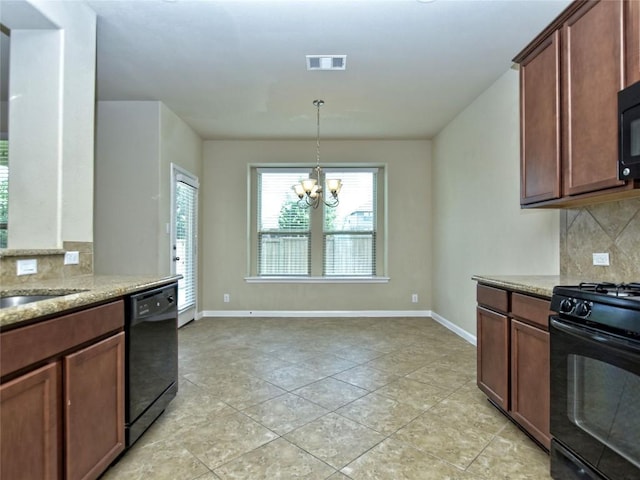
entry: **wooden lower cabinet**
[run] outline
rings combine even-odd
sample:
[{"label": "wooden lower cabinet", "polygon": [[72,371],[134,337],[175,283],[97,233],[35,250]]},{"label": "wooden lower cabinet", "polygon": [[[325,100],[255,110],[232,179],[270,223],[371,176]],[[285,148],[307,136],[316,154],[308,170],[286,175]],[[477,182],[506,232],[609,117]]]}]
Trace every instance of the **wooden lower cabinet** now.
[{"label": "wooden lower cabinet", "polygon": [[121,300],[0,333],[0,357],[3,382],[0,386],[0,479],[41,480],[81,480],[97,479],[124,449],[125,353],[124,304]]},{"label": "wooden lower cabinet", "polygon": [[51,480],[60,478],[59,447],[59,380],[60,362],[55,362],[28,373],[0,386],[0,445],[1,455],[0,478],[5,479],[38,480]]},{"label": "wooden lower cabinet", "polygon": [[478,339],[477,358],[477,382],[480,389],[492,400],[505,411],[509,408],[509,321],[507,316],[478,306],[477,311],[477,335]]},{"label": "wooden lower cabinet", "polygon": [[[478,290],[477,325],[477,384],[490,400],[541,444],[546,448],[550,448],[549,418],[550,414],[550,348],[548,324],[550,301],[521,293],[479,285]],[[494,290],[501,292],[503,296],[499,302],[491,299],[500,298]],[[492,297],[487,296],[487,288],[492,289]]]},{"label": "wooden lower cabinet", "polygon": [[550,410],[550,382],[549,367],[550,357],[548,332],[514,319],[511,322],[511,404],[510,415],[543,445],[548,449],[550,448],[549,416]]},{"label": "wooden lower cabinet", "polygon": [[65,386],[64,400],[65,410],[65,466],[66,478],[70,480],[97,478],[124,449],[124,333],[120,333],[77,352],[64,358]]}]

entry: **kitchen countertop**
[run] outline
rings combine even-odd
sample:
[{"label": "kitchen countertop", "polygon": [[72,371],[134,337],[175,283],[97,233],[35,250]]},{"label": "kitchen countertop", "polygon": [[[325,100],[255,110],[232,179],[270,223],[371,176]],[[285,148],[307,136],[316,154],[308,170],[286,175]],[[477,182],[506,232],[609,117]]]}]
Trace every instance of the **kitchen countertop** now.
[{"label": "kitchen countertop", "polygon": [[90,305],[159,286],[178,280],[182,276],[121,276],[83,275],[65,279],[45,280],[28,283],[4,284],[0,286],[0,297],[19,295],[62,295],[56,297],[13,307],[0,308],[0,330],[11,328],[38,318],[60,313],[83,306]]},{"label": "kitchen countertop", "polygon": [[586,280],[575,277],[571,277],[556,275],[474,275],[471,279],[480,283],[491,286],[534,295],[547,298],[551,298],[554,285],[576,285]]}]

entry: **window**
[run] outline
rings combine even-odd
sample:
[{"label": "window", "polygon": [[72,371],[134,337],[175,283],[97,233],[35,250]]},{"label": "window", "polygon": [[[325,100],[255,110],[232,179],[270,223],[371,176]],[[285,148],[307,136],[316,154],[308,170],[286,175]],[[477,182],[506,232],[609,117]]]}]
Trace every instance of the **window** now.
[{"label": "window", "polygon": [[291,187],[301,179],[308,177],[308,170],[288,171],[260,169],[258,173],[258,216],[258,276],[274,276],[307,275],[311,274],[310,212],[298,205],[298,199]]},{"label": "window", "polygon": [[326,172],[326,178],[340,178],[344,184],[340,196],[340,204],[335,208],[324,207],[323,258],[323,276],[356,276],[360,275],[371,276],[376,275],[376,172],[372,171]]},{"label": "window", "polygon": [[381,200],[379,194],[380,168],[355,168],[323,169],[325,178],[341,178],[343,186],[339,196],[340,204],[334,208],[324,206],[316,210],[302,207],[291,186],[310,175],[310,169],[288,168],[258,168],[253,171],[253,184],[257,193],[254,207],[256,212],[252,222],[256,225],[252,245],[252,274],[261,277],[374,277],[381,271],[378,251],[380,219],[378,213]]},{"label": "window", "polygon": [[8,204],[9,200],[8,195],[8,184],[9,180],[8,161],[8,140],[0,140],[0,248],[7,248],[8,226]]}]

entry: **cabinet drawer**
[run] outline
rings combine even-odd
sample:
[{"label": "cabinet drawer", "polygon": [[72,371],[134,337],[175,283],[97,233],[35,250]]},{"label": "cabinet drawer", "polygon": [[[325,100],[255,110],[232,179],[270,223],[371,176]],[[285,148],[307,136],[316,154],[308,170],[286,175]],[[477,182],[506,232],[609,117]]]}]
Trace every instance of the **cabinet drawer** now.
[{"label": "cabinet drawer", "polygon": [[484,285],[477,285],[477,303],[479,304],[500,312],[507,313],[508,311],[508,291]]},{"label": "cabinet drawer", "polygon": [[0,333],[0,376],[6,375],[56,355],[113,331],[123,328],[124,324],[124,302],[120,300],[112,303],[88,309],[6,332]]},{"label": "cabinet drawer", "polygon": [[548,330],[548,318],[551,313],[550,310],[550,300],[546,300],[526,295],[516,293],[512,293],[512,297],[511,314],[513,317]]}]

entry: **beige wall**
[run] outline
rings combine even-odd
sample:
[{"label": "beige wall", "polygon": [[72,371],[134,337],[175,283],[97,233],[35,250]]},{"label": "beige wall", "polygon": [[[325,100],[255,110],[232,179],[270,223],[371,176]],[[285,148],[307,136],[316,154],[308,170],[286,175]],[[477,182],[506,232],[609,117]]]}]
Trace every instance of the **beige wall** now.
[{"label": "beige wall", "polygon": [[558,211],[522,210],[519,206],[519,140],[518,73],[510,69],[437,135],[433,143],[433,311],[473,335],[476,331],[475,304],[475,284],[470,277],[475,274],[559,274],[559,215]]},{"label": "beige wall", "polygon": [[36,248],[62,248],[64,241],[92,242],[93,238],[93,179],[96,25],[96,13],[82,2],[54,2],[30,0],[2,5],[2,20],[11,30],[11,40],[9,96],[12,100],[9,111],[10,173],[10,187],[8,247],[13,249]]},{"label": "beige wall", "polygon": [[166,229],[170,222],[171,162],[175,163],[197,176],[201,175],[202,143],[199,137],[178,117],[162,103],[153,101],[135,102],[116,101],[112,102],[98,102],[96,135],[95,236],[95,272],[102,274],[167,274],[171,273],[170,250],[170,235]]},{"label": "beige wall", "polygon": [[[203,175],[201,185],[202,218],[201,266],[203,278],[203,295],[200,309],[206,311],[299,311],[426,310],[431,308],[431,266],[430,141],[321,141],[323,164],[335,165],[342,163],[352,165],[367,163],[386,164],[388,187],[388,268],[389,284],[284,284],[246,283],[245,278],[248,272],[248,198],[247,183],[249,164],[310,164],[314,162],[315,146],[313,141],[206,141],[204,145]],[[411,293],[419,293],[419,304],[411,303]],[[223,304],[223,293],[229,293],[232,301]]]}]

